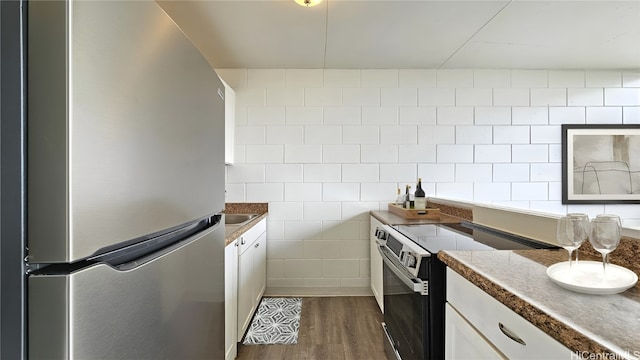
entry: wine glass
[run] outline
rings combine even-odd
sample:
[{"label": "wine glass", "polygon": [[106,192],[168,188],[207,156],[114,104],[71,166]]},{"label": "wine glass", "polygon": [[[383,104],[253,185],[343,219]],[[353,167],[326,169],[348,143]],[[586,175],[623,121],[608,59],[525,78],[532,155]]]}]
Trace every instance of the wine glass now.
[{"label": "wine glass", "polygon": [[614,250],[618,246],[621,235],[621,227],[618,221],[612,217],[596,217],[591,222],[591,233],[589,240],[595,250],[601,253],[603,258],[603,278],[606,277],[606,272],[608,260],[608,254]]},{"label": "wine glass", "polygon": [[568,213],[566,216],[576,220],[573,222],[574,226],[574,230],[573,233],[574,237],[574,242],[578,246],[575,251],[576,255],[575,258],[576,264],[578,263],[579,249],[583,242],[589,237],[590,229],[590,222],[587,214],[581,213]]},{"label": "wine glass", "polygon": [[572,267],[572,257],[573,251],[580,247],[584,240],[588,237],[589,227],[588,217],[586,217],[586,222],[584,216],[571,216],[567,215],[558,219],[557,226],[556,237],[557,241],[562,247],[568,251],[569,255],[569,266]]},{"label": "wine glass", "polygon": [[602,218],[611,219],[615,220],[618,224],[619,229],[620,227],[620,232],[622,227],[622,226],[620,217],[618,215],[610,214],[599,214],[595,216],[597,217],[595,218]]}]

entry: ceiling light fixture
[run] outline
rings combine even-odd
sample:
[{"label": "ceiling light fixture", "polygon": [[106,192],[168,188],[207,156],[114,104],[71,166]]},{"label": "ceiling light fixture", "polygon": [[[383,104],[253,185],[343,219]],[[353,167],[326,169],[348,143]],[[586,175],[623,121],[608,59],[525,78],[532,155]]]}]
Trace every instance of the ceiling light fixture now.
[{"label": "ceiling light fixture", "polygon": [[295,0],[296,3],[302,6],[307,7],[311,7],[316,5],[318,4],[323,0]]}]

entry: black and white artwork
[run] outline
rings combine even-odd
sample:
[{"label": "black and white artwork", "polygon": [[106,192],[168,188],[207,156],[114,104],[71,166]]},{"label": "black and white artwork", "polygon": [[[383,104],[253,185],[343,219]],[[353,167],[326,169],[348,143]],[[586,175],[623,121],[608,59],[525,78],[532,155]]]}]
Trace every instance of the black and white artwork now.
[{"label": "black and white artwork", "polygon": [[562,125],[563,179],[563,204],[581,203],[590,204],[615,203],[640,203],[640,125]]}]

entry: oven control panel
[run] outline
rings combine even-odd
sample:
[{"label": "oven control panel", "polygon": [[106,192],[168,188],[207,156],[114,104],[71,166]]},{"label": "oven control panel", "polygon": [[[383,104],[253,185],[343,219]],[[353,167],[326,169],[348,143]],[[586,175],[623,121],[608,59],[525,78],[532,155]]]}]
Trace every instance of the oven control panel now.
[{"label": "oven control panel", "polygon": [[376,227],[375,234],[376,239],[377,237],[377,243],[381,246],[387,245],[386,244],[388,234],[385,230],[379,227]]},{"label": "oven control panel", "polygon": [[401,258],[404,266],[408,268],[416,268],[417,260],[417,259],[416,255],[409,251],[410,252],[404,252],[401,254]]},{"label": "oven control panel", "polygon": [[419,270],[422,260],[431,256],[431,254],[427,251],[413,242],[413,241],[389,226],[383,225],[382,227],[378,227],[375,233],[379,246],[383,247],[390,251],[391,255],[409,272],[414,276],[418,275]]}]

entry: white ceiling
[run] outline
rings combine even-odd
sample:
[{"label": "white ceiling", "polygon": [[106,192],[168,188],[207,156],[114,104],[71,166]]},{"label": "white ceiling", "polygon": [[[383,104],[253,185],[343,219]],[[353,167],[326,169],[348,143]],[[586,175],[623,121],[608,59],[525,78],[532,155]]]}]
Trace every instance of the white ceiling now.
[{"label": "white ceiling", "polygon": [[203,0],[157,1],[208,59],[214,68],[506,68],[529,69],[640,69],[640,0],[623,1],[611,0],[528,1],[388,0],[324,0],[316,7],[304,8],[289,0]]}]

